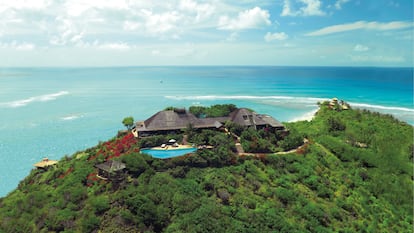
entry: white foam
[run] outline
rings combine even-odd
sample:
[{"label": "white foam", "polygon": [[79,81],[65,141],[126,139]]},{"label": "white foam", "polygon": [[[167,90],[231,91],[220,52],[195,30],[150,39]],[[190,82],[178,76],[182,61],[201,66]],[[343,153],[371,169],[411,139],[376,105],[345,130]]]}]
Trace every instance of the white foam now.
[{"label": "white foam", "polygon": [[59,118],[64,121],[68,121],[77,119],[83,117],[82,115],[74,114],[75,115],[70,115]]},{"label": "white foam", "polygon": [[8,102],[0,103],[0,106],[3,106],[13,108],[22,107],[27,105],[31,103],[38,102],[45,102],[54,100],[61,96],[63,96],[69,94],[69,92],[65,91],[60,91],[60,92],[31,97],[26,99],[19,100]]},{"label": "white foam", "polygon": [[349,103],[351,106],[352,107],[367,109],[374,109],[381,110],[396,111],[413,112],[414,112],[414,109],[406,108],[402,107],[384,106],[378,105],[374,105],[362,103],[357,103],[349,102]]},{"label": "white foam", "polygon": [[314,117],[316,113],[319,109],[320,108],[318,108],[313,110],[309,112],[308,112],[301,116],[294,118],[290,120],[289,121],[289,122],[304,121],[311,121]]},{"label": "white foam", "polygon": [[259,96],[237,95],[233,95],[235,96],[229,95],[205,95],[203,96],[165,96],[165,98],[177,100],[279,100],[288,101],[286,100],[293,101],[298,101],[308,103],[313,103],[329,100],[325,98],[303,97],[281,96]]},{"label": "white foam", "polygon": [[[306,97],[284,96],[260,96],[238,95],[204,95],[202,96],[165,96],[165,98],[177,100],[271,100],[285,102],[308,103],[307,107],[313,106],[318,102],[328,101],[331,99],[327,98]],[[403,111],[414,112],[414,109],[399,107],[389,106],[375,105],[363,103],[349,102],[352,107],[372,109],[392,110]]]}]

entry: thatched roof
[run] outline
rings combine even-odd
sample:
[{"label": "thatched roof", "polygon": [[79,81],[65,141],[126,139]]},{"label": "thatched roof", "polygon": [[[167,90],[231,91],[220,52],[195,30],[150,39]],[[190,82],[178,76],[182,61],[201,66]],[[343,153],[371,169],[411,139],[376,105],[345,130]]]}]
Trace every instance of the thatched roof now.
[{"label": "thatched roof", "polygon": [[281,123],[270,116],[255,113],[245,108],[240,108],[232,112],[229,116],[225,117],[202,118],[198,118],[191,113],[184,110],[179,111],[169,110],[161,111],[155,114],[143,122],[143,124],[137,125],[137,131],[140,132],[163,131],[185,129],[190,123],[193,128],[220,128],[223,124],[225,122],[229,120],[242,126],[254,126],[269,125],[273,127],[284,127]]},{"label": "thatched roof", "polygon": [[255,125],[255,114],[247,109],[245,108],[239,108],[241,109],[237,109],[230,114],[230,117],[231,121],[239,125],[244,126],[250,126]]},{"label": "thatched roof", "polygon": [[47,159],[49,158],[44,158],[43,160],[33,165],[38,168],[46,168],[46,167],[54,165],[58,163],[58,161],[52,160]]},{"label": "thatched roof", "polygon": [[275,128],[284,128],[284,125],[280,122],[274,118],[268,115],[264,114],[257,114],[256,117],[256,125],[269,125]]},{"label": "thatched roof", "polygon": [[118,161],[112,160],[109,161],[104,162],[106,163],[99,164],[94,167],[98,167],[96,168],[103,170],[107,172],[114,172],[122,170],[127,167],[126,166],[124,163]]},{"label": "thatched roof", "polygon": [[281,123],[272,117],[268,115],[262,114],[258,114],[249,110],[245,108],[241,108],[234,111],[230,114],[231,121],[232,121],[237,124],[244,126],[252,126],[257,125],[255,126],[269,125],[276,128],[283,127],[284,127]]},{"label": "thatched roof", "polygon": [[157,113],[148,119],[144,121],[144,125],[143,127],[148,130],[171,130],[183,128],[186,128],[188,124],[192,124],[197,121],[197,118],[192,114],[190,114],[186,112],[177,112],[172,110],[169,110],[165,111],[161,111]]},{"label": "thatched roof", "polygon": [[222,126],[220,122],[225,121],[229,117],[207,118],[198,118],[191,113],[186,111],[179,111],[167,110],[165,111],[161,111],[155,114],[151,117],[144,121],[143,125],[136,129],[140,132],[159,130],[172,130],[183,129],[187,128],[190,123],[194,128],[218,128]]}]

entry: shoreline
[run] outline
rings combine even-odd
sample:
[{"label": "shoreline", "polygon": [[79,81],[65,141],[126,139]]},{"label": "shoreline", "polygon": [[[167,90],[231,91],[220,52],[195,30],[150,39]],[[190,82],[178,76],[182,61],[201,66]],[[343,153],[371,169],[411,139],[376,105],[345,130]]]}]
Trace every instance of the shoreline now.
[{"label": "shoreline", "polygon": [[313,120],[313,117],[314,119],[316,113],[318,112],[320,108],[319,107],[317,108],[302,115],[303,116],[296,117],[286,122],[292,123],[300,121],[309,121]]}]

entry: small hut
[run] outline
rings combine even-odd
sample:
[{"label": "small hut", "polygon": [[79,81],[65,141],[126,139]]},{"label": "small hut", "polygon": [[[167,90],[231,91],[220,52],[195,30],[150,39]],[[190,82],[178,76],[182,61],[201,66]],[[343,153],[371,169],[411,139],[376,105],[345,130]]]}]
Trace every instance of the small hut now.
[{"label": "small hut", "polygon": [[45,170],[49,168],[49,167],[54,165],[58,163],[59,162],[54,160],[50,160],[47,158],[43,158],[42,161],[39,162],[34,164],[35,167],[39,169],[43,169]]},{"label": "small hut", "polygon": [[127,166],[123,163],[118,161],[110,160],[111,161],[107,161],[104,163],[94,166],[98,168],[98,172],[97,177],[101,179],[106,180],[118,181],[123,179],[124,177],[124,171],[123,171],[126,167]]}]

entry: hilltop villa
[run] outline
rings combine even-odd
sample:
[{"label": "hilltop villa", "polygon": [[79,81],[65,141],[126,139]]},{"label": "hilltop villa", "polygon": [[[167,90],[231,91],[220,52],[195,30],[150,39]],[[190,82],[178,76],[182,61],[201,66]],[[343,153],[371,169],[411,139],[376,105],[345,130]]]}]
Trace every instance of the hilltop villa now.
[{"label": "hilltop villa", "polygon": [[135,137],[142,137],[160,134],[178,133],[185,129],[190,125],[195,129],[219,129],[223,127],[226,121],[230,121],[235,123],[244,127],[253,127],[256,129],[262,129],[266,128],[275,131],[282,131],[286,129],[279,121],[268,115],[255,113],[245,108],[238,108],[225,117],[211,117],[199,118],[184,109],[165,110],[157,113],[152,116],[145,121],[137,122],[132,131]]}]

